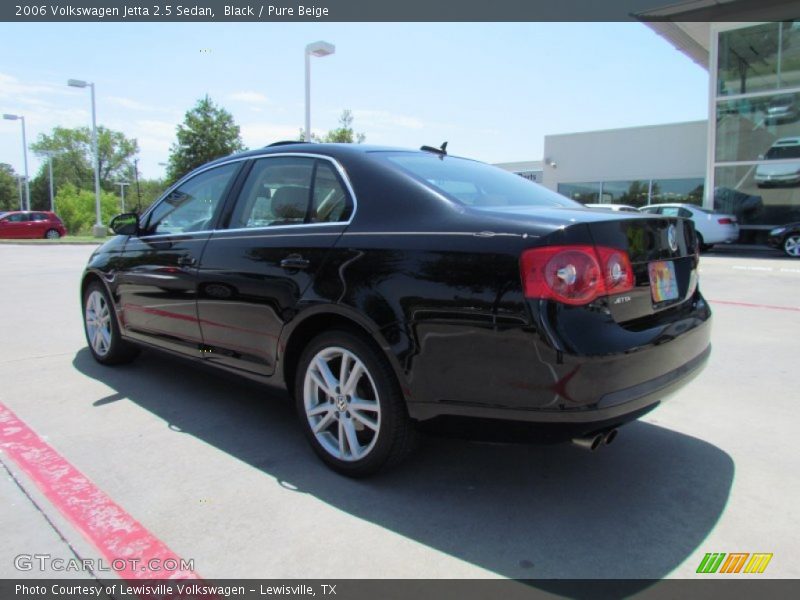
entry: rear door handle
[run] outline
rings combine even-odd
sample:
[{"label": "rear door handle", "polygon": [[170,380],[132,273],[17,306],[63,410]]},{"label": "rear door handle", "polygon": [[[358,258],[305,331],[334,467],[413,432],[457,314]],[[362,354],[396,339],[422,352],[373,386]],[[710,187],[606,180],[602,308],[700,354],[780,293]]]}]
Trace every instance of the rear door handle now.
[{"label": "rear door handle", "polygon": [[189,256],[180,256],[177,261],[178,266],[194,266],[197,262],[196,258]]},{"label": "rear door handle", "polygon": [[310,265],[309,260],[305,259],[299,255],[291,255],[281,260],[280,265],[282,268],[289,269],[307,269]]}]

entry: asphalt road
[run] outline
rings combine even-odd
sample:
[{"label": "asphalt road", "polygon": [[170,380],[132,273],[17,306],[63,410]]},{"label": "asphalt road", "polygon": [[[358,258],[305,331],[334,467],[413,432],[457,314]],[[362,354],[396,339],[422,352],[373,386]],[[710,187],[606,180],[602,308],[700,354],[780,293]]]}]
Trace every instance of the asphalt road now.
[{"label": "asphalt road", "polygon": [[[642,578],[691,577],[706,552],[769,552],[775,555],[762,577],[800,578],[800,442],[798,436],[797,344],[800,339],[800,263],[766,252],[744,258],[728,252],[703,255],[700,285],[715,310],[712,359],[702,375],[641,421],[625,427],[614,444],[593,454],[570,446],[507,445],[428,437],[410,460],[388,474],[366,481],[348,481],[323,467],[308,448],[285,397],[148,352],[128,367],[104,368],[94,363],[85,347],[78,298],[79,275],[92,247],[0,245],[0,401],[92,482],[180,557],[194,560],[194,570],[203,577],[328,578]],[[0,454],[11,475],[0,470],[0,577],[51,577],[60,573],[16,570],[12,559],[21,553],[93,557],[99,552],[4,453]]]}]

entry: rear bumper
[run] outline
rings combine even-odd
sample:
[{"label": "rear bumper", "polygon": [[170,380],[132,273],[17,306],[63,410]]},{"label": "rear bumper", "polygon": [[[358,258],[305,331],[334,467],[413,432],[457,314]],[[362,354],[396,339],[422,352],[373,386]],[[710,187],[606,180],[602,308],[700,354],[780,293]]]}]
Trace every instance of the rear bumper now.
[{"label": "rear bumper", "polygon": [[530,423],[576,425],[575,433],[594,431],[602,428],[621,425],[637,418],[680,389],[700,373],[706,365],[711,352],[710,344],[702,353],[678,368],[656,378],[625,389],[609,393],[601,397],[597,404],[578,409],[545,410],[537,409],[514,409],[453,403],[430,405],[416,405],[411,417],[422,420],[443,416],[453,416],[526,422]]},{"label": "rear bumper", "polygon": [[[473,358],[471,370],[461,370],[458,378],[450,378],[447,369],[440,370],[436,380],[429,378],[427,401],[407,403],[411,417],[422,421],[443,416],[453,416],[556,425],[574,425],[576,431],[591,432],[608,425],[619,425],[636,418],[669,396],[701,372],[710,354],[711,312],[699,293],[694,302],[663,322],[640,330],[627,330],[602,318],[583,320],[577,324],[590,344],[590,339],[608,339],[615,334],[622,345],[610,353],[580,351],[564,352],[532,340],[531,332],[509,331],[493,334],[505,338],[504,343],[489,340],[494,335],[487,333],[469,346],[468,354]],[[467,360],[467,356],[450,347],[456,364]],[[567,327],[560,327],[562,335],[570,333]]]}]

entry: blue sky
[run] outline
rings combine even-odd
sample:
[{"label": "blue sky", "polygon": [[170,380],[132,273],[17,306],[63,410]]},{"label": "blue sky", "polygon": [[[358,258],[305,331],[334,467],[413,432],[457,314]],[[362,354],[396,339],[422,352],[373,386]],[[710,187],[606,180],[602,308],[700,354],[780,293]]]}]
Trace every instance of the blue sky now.
[{"label": "blue sky", "polygon": [[[322,133],[334,127],[343,108],[354,111],[356,130],[366,133],[368,143],[412,147],[449,141],[450,152],[490,162],[542,159],[544,135],[702,119],[707,117],[707,73],[641,23],[569,23],[377,24],[173,23],[19,24],[1,23],[0,38],[0,111],[26,115],[29,143],[58,125],[72,127],[90,124],[89,92],[65,86],[68,77],[96,82],[98,123],[139,139],[142,176],[160,178],[177,125],[196,100],[206,94],[233,114],[246,145],[252,148],[296,136],[304,118],[303,46],[323,39],[336,45],[335,55],[312,61],[312,130]],[[0,160],[22,171],[20,123],[0,120]],[[40,161],[29,153],[31,176]]]}]

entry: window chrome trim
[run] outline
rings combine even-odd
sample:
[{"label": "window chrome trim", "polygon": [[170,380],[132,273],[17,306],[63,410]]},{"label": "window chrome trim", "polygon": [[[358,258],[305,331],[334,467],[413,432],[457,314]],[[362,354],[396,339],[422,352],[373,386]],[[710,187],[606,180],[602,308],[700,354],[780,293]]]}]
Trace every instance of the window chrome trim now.
[{"label": "window chrome trim", "polygon": [[243,161],[275,157],[299,157],[325,160],[332,164],[344,183],[346,190],[352,199],[353,209],[347,221],[343,221],[320,223],[303,223],[252,228],[218,229],[202,230],[194,232],[159,234],[155,234],[148,236],[140,236],[139,239],[155,239],[185,235],[190,235],[209,233],[274,230],[285,228],[314,227],[339,225],[345,227],[350,225],[357,211],[358,201],[348,176],[341,164],[334,157],[313,153],[287,152],[267,153],[252,155],[244,157],[233,157],[229,160],[190,172],[164,191],[161,197],[149,207],[139,218],[141,222],[174,190],[190,179],[212,169]]}]

